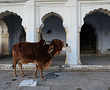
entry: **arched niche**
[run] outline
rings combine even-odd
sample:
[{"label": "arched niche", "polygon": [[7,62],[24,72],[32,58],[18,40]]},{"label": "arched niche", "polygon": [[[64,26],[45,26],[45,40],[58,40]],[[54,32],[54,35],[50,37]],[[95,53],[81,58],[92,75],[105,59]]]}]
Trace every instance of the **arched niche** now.
[{"label": "arched niche", "polygon": [[[23,26],[22,25],[22,18],[20,16],[13,12],[7,11],[3,11],[5,12],[0,13],[0,19],[2,23],[3,21],[3,24],[1,24],[1,30],[2,28],[1,36],[5,35],[4,34],[4,32],[6,32],[8,36],[7,38],[9,38],[5,41],[8,43],[8,50],[5,50],[9,52],[8,53],[10,56],[12,52],[12,49],[13,45],[19,42],[24,41],[25,41],[26,37],[26,34]],[[1,40],[3,40],[3,37],[1,37],[0,36]],[[1,52],[1,56],[3,53],[5,52]],[[1,47],[2,49],[4,48],[2,47]],[[2,42],[1,45],[3,44]]]},{"label": "arched niche", "polygon": [[[97,56],[110,55],[110,41],[109,43],[110,37],[110,11],[106,9],[100,8],[98,9],[94,9],[96,10],[91,11],[87,14],[85,16],[83,19],[84,21],[84,23],[81,28],[80,37],[80,52],[81,54],[81,46],[82,48],[81,44],[82,42],[81,40],[85,40],[81,38],[83,37],[81,36],[85,36],[87,38],[86,39],[86,40],[89,39],[88,41],[85,41],[85,46],[87,49],[88,45],[87,47],[86,45],[90,39],[92,40],[93,39],[94,46],[93,44],[88,44],[93,46],[91,47],[95,47],[94,51],[95,50],[97,50],[93,53],[87,53],[86,56],[90,56],[93,55]],[[86,36],[88,35],[89,36],[91,36],[91,38],[88,38]],[[84,33],[85,30],[85,33],[84,35],[81,34]],[[86,33],[87,31],[89,33],[87,34]],[[90,35],[89,34],[90,32]]]},{"label": "arched niche", "polygon": [[[42,24],[43,22],[42,32],[47,42],[53,40],[51,39],[56,39],[54,38],[62,40],[66,42],[66,36],[65,29],[63,25],[63,21],[62,17],[58,14],[53,12],[49,12],[51,13],[45,14],[42,18]],[[54,36],[51,36],[52,35]]]},{"label": "arched niche", "polygon": [[8,29],[6,23],[2,20],[0,20],[0,55],[9,55],[8,46],[8,37],[9,39]]},{"label": "arched niche", "polygon": [[[54,39],[59,39],[64,41],[66,45],[66,34],[65,29],[63,25],[63,19],[59,14],[52,12],[46,14],[42,17],[41,21],[42,19],[42,23],[40,27],[40,32],[42,33],[43,39],[45,39],[46,42],[49,43]],[[66,54],[66,52],[64,51],[62,51],[59,57],[58,55],[55,59],[58,59],[56,60],[60,62],[57,63],[57,65],[60,65],[60,63],[65,64]],[[64,61],[61,62],[62,59]],[[53,61],[55,61],[54,59]]]}]

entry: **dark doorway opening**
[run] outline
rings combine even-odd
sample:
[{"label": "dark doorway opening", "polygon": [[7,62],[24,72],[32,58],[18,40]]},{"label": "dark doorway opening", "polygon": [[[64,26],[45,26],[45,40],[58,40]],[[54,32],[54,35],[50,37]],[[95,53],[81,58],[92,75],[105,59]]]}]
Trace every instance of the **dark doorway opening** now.
[{"label": "dark doorway opening", "polygon": [[97,44],[96,46],[97,42],[96,44],[97,40],[96,31],[94,27],[92,25],[85,23],[84,23],[81,29],[80,36],[80,50],[81,54],[85,55],[83,54],[87,55],[88,54],[96,54],[96,48]]}]

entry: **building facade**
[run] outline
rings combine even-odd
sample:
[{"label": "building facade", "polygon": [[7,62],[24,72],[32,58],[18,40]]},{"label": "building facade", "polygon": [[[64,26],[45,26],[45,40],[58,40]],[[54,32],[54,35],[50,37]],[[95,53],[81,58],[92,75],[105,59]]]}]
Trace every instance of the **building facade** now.
[{"label": "building facade", "polygon": [[[80,58],[81,54],[81,49],[84,54],[83,49],[94,51],[97,54],[110,54],[110,41],[109,43],[110,35],[109,27],[110,22],[109,18],[110,14],[110,1],[108,0],[27,0],[25,1],[20,1],[12,2],[14,1],[2,2],[0,4],[0,12],[1,14],[6,11],[12,12],[17,14],[18,15],[22,18],[22,24],[25,30],[26,34],[26,41],[35,42],[39,41],[39,34],[41,29],[43,29],[44,31],[44,37],[48,39],[45,39],[48,41],[49,34],[47,37],[45,34],[45,29],[48,34],[51,32],[51,31],[57,33],[58,37],[61,37],[62,41],[63,40],[68,44],[69,50],[66,51],[66,62],[64,63],[71,65],[77,65],[81,64]],[[8,47],[8,34],[9,34],[7,29],[6,26],[2,27],[2,24],[0,24],[1,25],[0,32],[0,53],[2,54],[4,50],[2,47],[3,47],[3,39],[6,40],[7,40],[7,42],[4,42],[6,46],[7,47]],[[57,24],[59,24],[55,26],[62,25],[60,26],[61,33],[58,28],[53,28],[54,26],[52,25]],[[87,25],[91,30],[89,33],[89,29],[87,34],[84,32],[83,31],[87,29]],[[51,19],[55,17],[56,23],[51,23]],[[88,41],[84,41],[85,39],[90,37],[91,35],[92,39]],[[4,30],[6,31],[5,36],[4,34]],[[80,37],[84,37],[85,36],[84,40]],[[88,48],[82,47],[85,46],[86,46],[86,44]],[[54,36],[55,34],[53,36],[57,38],[57,36]],[[50,24],[48,24],[49,22],[50,20]],[[7,51],[5,50],[5,52],[9,52]],[[47,27],[50,26],[50,28]],[[3,36],[3,34],[4,35],[4,39]],[[60,23],[57,22],[59,21]],[[90,36],[89,34],[90,32]]]}]

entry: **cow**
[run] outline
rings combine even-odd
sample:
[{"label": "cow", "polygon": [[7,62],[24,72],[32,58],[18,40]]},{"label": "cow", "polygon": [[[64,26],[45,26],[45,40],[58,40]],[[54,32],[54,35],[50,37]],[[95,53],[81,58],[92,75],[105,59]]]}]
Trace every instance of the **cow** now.
[{"label": "cow", "polygon": [[40,77],[43,81],[44,80],[43,71],[44,69],[48,69],[48,68],[50,65],[52,61],[52,58],[58,54],[59,54],[59,53],[62,49],[64,45],[64,42],[60,40],[56,39],[55,39],[53,40],[52,40],[50,44],[45,44],[40,42],[42,41],[35,43],[25,42],[21,42],[17,44],[14,45],[12,49],[13,62],[14,76],[16,76],[16,66],[17,62],[19,66],[20,67],[22,76],[24,76],[24,73],[22,69],[22,64],[26,64],[31,63],[36,64],[35,78],[36,76],[37,78],[37,72],[39,69],[40,73]]}]

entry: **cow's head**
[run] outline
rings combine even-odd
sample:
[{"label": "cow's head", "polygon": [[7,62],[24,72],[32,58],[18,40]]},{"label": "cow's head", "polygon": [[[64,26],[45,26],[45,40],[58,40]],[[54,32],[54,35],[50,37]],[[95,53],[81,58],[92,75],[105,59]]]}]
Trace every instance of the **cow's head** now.
[{"label": "cow's head", "polygon": [[53,39],[50,45],[56,53],[55,54],[55,55],[60,53],[60,52],[64,46],[64,42],[60,40],[56,39]]}]

